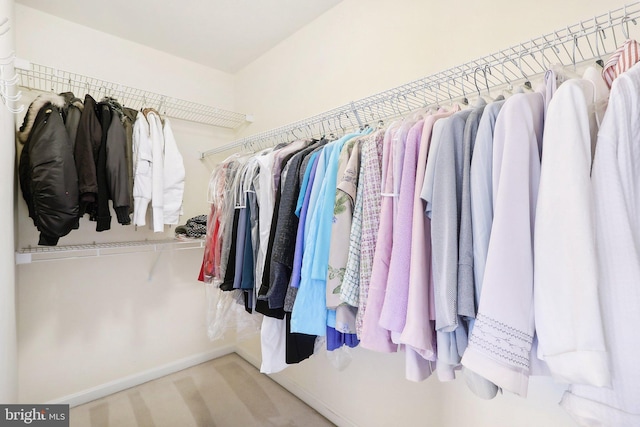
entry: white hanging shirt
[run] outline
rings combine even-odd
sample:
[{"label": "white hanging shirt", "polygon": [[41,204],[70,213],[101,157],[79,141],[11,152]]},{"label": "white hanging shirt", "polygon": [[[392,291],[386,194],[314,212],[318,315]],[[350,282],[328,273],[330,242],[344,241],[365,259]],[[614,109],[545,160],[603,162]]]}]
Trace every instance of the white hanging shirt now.
[{"label": "white hanging shirt", "polygon": [[613,83],[608,107],[599,132],[592,171],[593,207],[595,218],[599,296],[611,377],[611,388],[582,385],[572,385],[560,404],[583,426],[631,427],[640,425],[640,364],[637,359],[640,348],[640,235],[640,111],[640,64],[636,64],[628,71],[620,75]]},{"label": "white hanging shirt", "polygon": [[610,382],[598,294],[596,247],[590,174],[592,161],[591,148],[597,132],[597,113],[602,119],[609,90],[600,76],[596,73],[593,80],[575,79],[563,83],[550,102],[544,130],[542,164],[535,227],[534,299],[536,332],[539,340],[538,357],[545,360],[555,380],[559,382],[607,386]]},{"label": "white hanging shirt", "polygon": [[543,92],[514,95],[505,102],[495,124],[493,155],[493,179],[494,215],[478,313],[466,350],[462,359],[462,364],[498,386],[522,396],[526,396],[531,368],[530,354],[534,336],[533,305],[533,228],[540,170],[540,154],[544,118],[545,96]]},{"label": "white hanging shirt", "polygon": [[164,224],[174,225],[179,223],[179,218],[182,213],[185,175],[185,170],[183,158],[178,148],[169,120],[165,117],[163,128],[164,145],[163,190],[164,205],[163,206],[163,220]]}]

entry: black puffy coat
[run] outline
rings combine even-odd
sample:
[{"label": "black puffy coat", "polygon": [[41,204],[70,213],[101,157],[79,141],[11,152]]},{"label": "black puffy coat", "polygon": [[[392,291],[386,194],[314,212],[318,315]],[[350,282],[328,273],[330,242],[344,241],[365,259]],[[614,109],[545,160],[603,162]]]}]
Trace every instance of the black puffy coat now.
[{"label": "black puffy coat", "polygon": [[29,215],[40,232],[39,245],[55,246],[59,238],[66,235],[78,225],[79,210],[78,203],[78,180],[73,153],[73,146],[63,120],[62,112],[65,102],[63,97],[53,94],[45,94],[38,97],[30,106],[18,135],[19,141],[24,145],[20,156],[19,169],[19,178],[23,195],[29,210]]}]

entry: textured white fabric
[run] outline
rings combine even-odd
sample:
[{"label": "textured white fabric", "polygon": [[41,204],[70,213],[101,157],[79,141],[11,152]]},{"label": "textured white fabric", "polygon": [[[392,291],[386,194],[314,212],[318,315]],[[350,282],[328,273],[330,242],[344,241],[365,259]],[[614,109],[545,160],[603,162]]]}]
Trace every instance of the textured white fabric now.
[{"label": "textured white fabric", "polygon": [[162,123],[159,115],[152,111],[146,114],[149,125],[150,136],[152,147],[152,214],[153,228],[154,232],[164,232],[164,162],[163,158],[164,154],[164,140],[163,136]]},{"label": "textured white fabric", "polygon": [[164,145],[164,180],[163,184],[164,188],[164,195],[163,218],[164,224],[178,224],[180,216],[182,213],[182,207],[184,190],[185,170],[183,159],[179,150],[168,119],[165,118],[163,129]]},{"label": "textured white fabric", "polygon": [[534,336],[533,297],[533,228],[540,170],[540,154],[542,138],[545,97],[543,92],[514,95],[506,101],[496,121],[494,137],[493,160],[493,177],[494,217],[477,317],[469,340],[469,344],[462,359],[462,364],[500,387],[526,397],[530,370],[530,352]]},{"label": "textured white fabric", "polygon": [[585,385],[572,385],[563,398],[562,405],[582,426],[632,427],[640,425],[640,365],[637,360],[640,349],[640,334],[637,329],[640,324],[640,185],[640,90],[640,64],[636,64],[628,71],[622,74],[613,82],[609,104],[599,132],[592,171],[593,196],[595,217],[600,304],[608,353],[612,387],[608,388]]},{"label": "textured white fabric", "polygon": [[283,370],[287,367],[286,360],[286,320],[273,318],[264,315],[261,327],[261,343],[262,359],[260,371],[265,374],[270,374],[279,372]]},{"label": "textured white fabric", "polygon": [[274,161],[275,151],[271,151],[256,157],[260,170],[254,183],[259,210],[259,241],[255,271],[255,275],[256,279],[261,280],[263,273],[266,260],[266,255],[273,212],[275,200],[275,193],[272,172]]},{"label": "textured white fabric", "polygon": [[606,387],[610,382],[599,302],[595,236],[590,175],[591,161],[592,129],[597,129],[594,101],[602,105],[596,97],[596,84],[605,85],[598,75],[599,82],[580,79],[569,80],[559,88],[549,106],[544,131],[542,164],[535,227],[534,301],[536,331],[539,339],[538,356],[546,361],[555,380],[559,382],[589,384]]},{"label": "textured white fabric", "polygon": [[133,224],[136,226],[142,226],[146,225],[146,212],[152,196],[152,145],[150,137],[149,124],[143,113],[138,113],[134,124],[133,133],[133,143],[134,185],[133,189],[134,205]]}]

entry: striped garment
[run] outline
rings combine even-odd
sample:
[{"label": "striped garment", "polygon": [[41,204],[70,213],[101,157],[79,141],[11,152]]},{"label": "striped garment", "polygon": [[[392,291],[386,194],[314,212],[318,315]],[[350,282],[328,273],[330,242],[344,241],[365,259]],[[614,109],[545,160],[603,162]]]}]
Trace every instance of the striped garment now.
[{"label": "striped garment", "polygon": [[[358,307],[359,302],[360,284],[360,262],[362,230],[363,199],[364,195],[362,191],[363,187],[365,168],[360,166],[358,181],[358,189],[356,197],[349,240],[349,250],[346,268],[340,292],[340,299],[347,304],[354,307]],[[365,164],[367,161],[366,153],[361,152],[361,164]],[[362,143],[362,149],[367,141]],[[368,138],[373,140],[375,135]]]},{"label": "striped garment", "polygon": [[623,45],[614,52],[605,65],[603,70],[602,75],[609,89],[610,89],[614,80],[621,74],[629,69],[640,60],[640,46],[636,40],[628,39]]},{"label": "striped garment", "polygon": [[381,201],[381,179],[382,153],[385,131],[377,131],[373,138],[365,142],[362,148],[364,157],[367,161],[360,166],[365,168],[364,177],[362,188],[363,194],[363,209],[362,218],[360,270],[358,312],[356,318],[356,330],[359,338],[361,336],[364,316],[367,304],[369,286],[374,255],[377,239]]}]

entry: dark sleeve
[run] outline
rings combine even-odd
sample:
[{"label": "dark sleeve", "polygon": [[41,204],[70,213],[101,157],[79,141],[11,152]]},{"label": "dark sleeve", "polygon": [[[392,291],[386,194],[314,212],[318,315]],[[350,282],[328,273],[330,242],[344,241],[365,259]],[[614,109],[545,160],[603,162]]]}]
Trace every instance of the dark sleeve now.
[{"label": "dark sleeve", "polygon": [[118,115],[114,112],[108,132],[106,142],[106,173],[110,196],[116,213],[118,222],[123,225],[127,225],[131,223],[129,215],[130,200],[129,181],[129,174],[126,153],[127,145],[125,130],[123,125]]},{"label": "dark sleeve", "polygon": [[78,126],[74,150],[75,163],[78,175],[78,189],[80,196],[80,215],[83,215],[87,210],[88,205],[96,202],[98,189],[96,167],[97,147],[99,147],[101,135],[101,127],[95,112],[95,101],[88,94],[85,98],[85,107],[80,118],[80,122]]},{"label": "dark sleeve", "polygon": [[19,168],[18,167],[20,185],[24,199],[28,207],[29,217],[33,219],[35,225],[35,217],[32,197],[31,188],[31,172],[29,151],[30,147],[30,137],[25,144],[24,144],[20,155]]},{"label": "dark sleeve", "polygon": [[298,224],[298,218],[295,214],[296,205],[300,188],[299,183],[299,169],[304,156],[301,155],[293,159],[286,177],[277,217],[273,255],[271,261],[271,273],[269,287],[267,294],[270,308],[284,308],[284,301],[292,270],[296,235]]},{"label": "dark sleeve", "polygon": [[104,104],[99,104],[99,111],[102,133],[98,153],[96,166],[97,184],[98,190],[96,204],[96,231],[100,232],[105,231],[110,229],[111,215],[108,202],[109,198],[109,192],[107,176],[107,158],[106,153],[107,139],[107,135],[111,122],[111,111],[108,105]]},{"label": "dark sleeve", "polygon": [[72,104],[69,108],[65,122],[65,126],[70,139],[71,144],[73,149],[75,149],[75,143],[78,129],[80,121],[82,114],[81,110],[77,107]]}]

